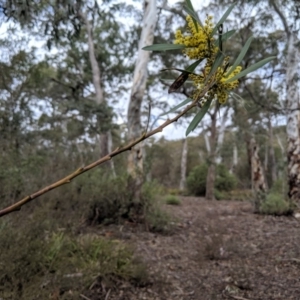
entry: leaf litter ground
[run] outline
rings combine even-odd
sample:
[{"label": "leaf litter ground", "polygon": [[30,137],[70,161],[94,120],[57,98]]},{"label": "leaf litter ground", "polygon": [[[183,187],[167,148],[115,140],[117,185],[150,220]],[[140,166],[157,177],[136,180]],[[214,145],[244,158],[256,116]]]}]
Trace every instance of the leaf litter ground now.
[{"label": "leaf litter ground", "polygon": [[90,300],[103,299],[124,299],[191,300],[236,299],[240,300],[251,299],[276,299],[280,300],[295,299],[300,299],[300,222],[293,217],[280,217],[257,215],[252,213],[251,204],[246,202],[224,201],[206,201],[199,198],[183,197],[181,206],[166,206],[165,208],[174,218],[173,231],[167,234],[156,234],[142,230],[137,227],[131,226],[120,227],[112,226],[105,229],[106,234],[116,238],[124,240],[135,247],[136,253],[146,264],[149,275],[145,283],[138,285],[121,281],[115,283],[114,288],[108,288],[103,284],[97,284],[86,295]]}]

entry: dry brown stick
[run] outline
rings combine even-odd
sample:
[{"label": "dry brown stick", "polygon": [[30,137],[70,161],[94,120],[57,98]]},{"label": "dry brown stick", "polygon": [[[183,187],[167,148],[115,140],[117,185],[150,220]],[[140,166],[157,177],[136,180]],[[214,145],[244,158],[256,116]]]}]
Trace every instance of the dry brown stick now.
[{"label": "dry brown stick", "polygon": [[91,299],[82,294],[80,294],[80,297],[86,300],[91,300]]},{"label": "dry brown stick", "polygon": [[109,294],[110,296],[111,289],[109,289],[105,297],[105,300],[108,300],[109,298]]},{"label": "dry brown stick", "polygon": [[237,300],[250,300],[250,299],[239,296],[232,295],[229,293],[225,293],[227,292],[223,291],[222,294],[223,295],[226,297],[230,297]]},{"label": "dry brown stick", "polygon": [[215,83],[215,80],[205,87],[199,97],[186,107],[183,111],[173,118],[167,120],[161,125],[155,129],[147,133],[144,133],[142,136],[135,140],[122,147],[119,147],[107,155],[92,163],[84,167],[78,169],[72,173],[50,185],[49,185],[13,204],[1,210],[0,211],[0,218],[15,211],[20,210],[22,206],[36,198],[58,187],[71,182],[71,180],[82,174],[103,163],[124,152],[132,149],[135,145],[159,132],[162,132],[164,128],[171,124],[175,122],[184,115],[190,110],[197,105],[197,103],[207,92]]}]

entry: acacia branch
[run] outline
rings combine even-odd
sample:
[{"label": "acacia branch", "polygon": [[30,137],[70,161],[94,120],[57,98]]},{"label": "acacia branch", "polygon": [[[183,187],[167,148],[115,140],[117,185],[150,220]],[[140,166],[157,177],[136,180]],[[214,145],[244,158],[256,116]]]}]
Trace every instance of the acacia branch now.
[{"label": "acacia branch", "polygon": [[139,138],[131,142],[124,146],[119,147],[110,153],[96,161],[86,166],[80,168],[63,178],[51,184],[24,198],[12,205],[0,210],[0,218],[15,211],[19,211],[23,205],[28,203],[42,195],[47,193],[52,190],[69,183],[75,178],[80,175],[88,171],[105,162],[110,160],[114,157],[124,152],[129,151],[136,145],[144,140],[145,140],[159,132],[162,132],[164,128],[171,124],[175,122],[189,111],[196,106],[198,101],[203,97],[204,97],[207,92],[215,83],[215,81],[206,86],[203,90],[199,97],[195,100],[189,105],[180,113],[173,118],[167,120],[161,125],[155,129],[147,133],[142,134]]}]

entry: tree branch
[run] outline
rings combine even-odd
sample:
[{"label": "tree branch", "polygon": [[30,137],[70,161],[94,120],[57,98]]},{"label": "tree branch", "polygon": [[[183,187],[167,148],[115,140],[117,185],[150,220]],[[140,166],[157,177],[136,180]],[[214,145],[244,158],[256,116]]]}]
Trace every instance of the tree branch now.
[{"label": "tree branch", "polygon": [[92,163],[86,166],[80,168],[63,178],[53,183],[26,197],[12,205],[0,210],[0,218],[15,211],[19,211],[23,205],[28,203],[42,195],[47,193],[52,190],[69,183],[75,178],[80,175],[88,171],[122,153],[131,150],[134,146],[159,132],[162,132],[164,128],[171,124],[175,122],[184,115],[190,110],[196,106],[198,101],[202,98],[215,83],[215,80],[205,87],[199,97],[195,100],[189,105],[180,113],[173,118],[167,120],[161,125],[155,129],[147,133],[148,132],[143,133],[140,137],[133,141],[122,147],[119,147],[107,155]]},{"label": "tree branch", "polygon": [[288,38],[289,38],[290,34],[290,29],[289,31],[288,25],[284,16],[282,12],[278,7],[275,1],[276,0],[269,0],[270,5],[273,6],[273,7],[275,11],[278,15],[282,22],[286,33]]}]

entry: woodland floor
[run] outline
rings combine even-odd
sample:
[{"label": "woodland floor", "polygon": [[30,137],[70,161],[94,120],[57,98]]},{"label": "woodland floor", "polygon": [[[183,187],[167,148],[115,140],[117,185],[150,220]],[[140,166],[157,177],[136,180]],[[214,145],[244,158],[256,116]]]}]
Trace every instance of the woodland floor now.
[{"label": "woodland floor", "polygon": [[126,243],[134,245],[137,255],[147,264],[150,276],[146,285],[142,287],[137,287],[128,283],[116,282],[115,288],[109,289],[102,284],[94,287],[86,297],[93,300],[100,299],[110,300],[115,299],[133,300],[138,299],[161,299],[165,300],[188,299],[202,300],[225,299],[278,299],[282,300],[293,299],[300,299],[300,222],[293,217],[280,217],[256,215],[252,213],[250,203],[229,201],[223,201],[209,202],[199,198],[182,198],[182,204],[178,206],[166,206],[165,208],[174,218],[174,228],[172,233],[166,235],[156,234],[132,228],[122,228],[112,227],[106,228],[114,238],[125,239]]}]

